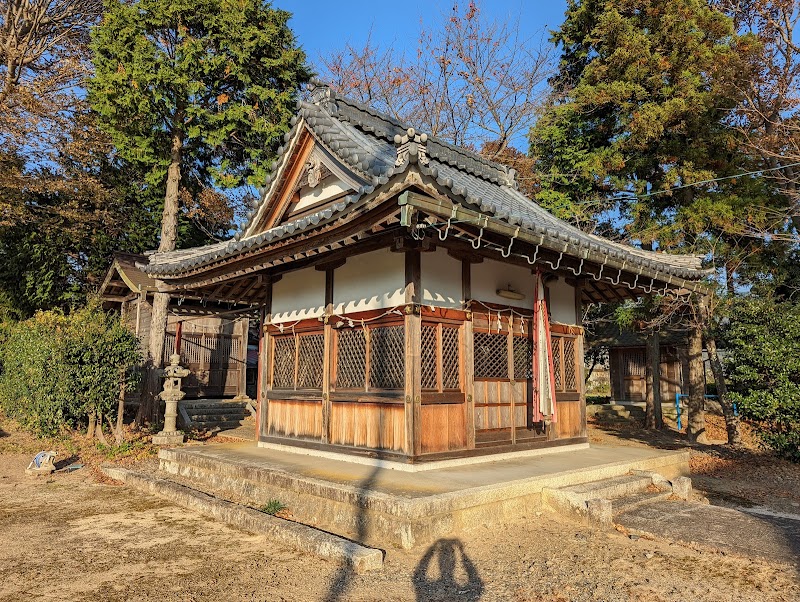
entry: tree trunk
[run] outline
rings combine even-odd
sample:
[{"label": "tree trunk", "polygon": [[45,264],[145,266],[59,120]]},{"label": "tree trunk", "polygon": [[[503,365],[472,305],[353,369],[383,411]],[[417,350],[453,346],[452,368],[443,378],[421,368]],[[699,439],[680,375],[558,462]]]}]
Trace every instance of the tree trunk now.
[{"label": "tree trunk", "polygon": [[690,441],[703,443],[706,439],[705,429],[704,402],[705,386],[702,353],[702,335],[699,326],[694,325],[690,328],[688,344],[689,366],[689,373],[687,413],[687,435]]},{"label": "tree trunk", "polygon": [[103,417],[102,413],[100,413],[97,420],[96,431],[97,436],[101,444],[108,446],[108,443],[103,432]]},{"label": "tree trunk", "polygon": [[660,337],[658,332],[652,332],[647,335],[646,352],[646,404],[645,427],[650,430],[663,429],[662,404],[660,389]]},{"label": "tree trunk", "polygon": [[[158,421],[159,410],[158,395],[161,389],[161,373],[166,333],[168,308],[170,300],[170,294],[156,292],[154,295],[149,337],[148,356],[143,392],[136,420],[140,425],[146,422],[154,423]],[[176,245],[179,205],[179,188],[181,176],[182,133],[174,133],[172,138],[171,161],[168,171],[160,241],[158,252],[166,252],[174,250]]]},{"label": "tree trunk", "polygon": [[90,412],[88,416],[88,421],[87,436],[89,440],[93,440],[95,436],[96,420],[96,416],[95,412]]},{"label": "tree trunk", "polygon": [[124,372],[120,375],[120,389],[118,401],[117,419],[116,422],[115,433],[116,445],[119,446],[124,442],[124,416],[125,404],[126,384]]},{"label": "tree trunk", "polygon": [[706,347],[709,357],[709,361],[715,380],[719,402],[722,410],[726,425],[728,444],[735,446],[741,445],[741,436],[739,418],[735,415],[732,404],[728,395],[722,364],[717,351],[715,338],[707,334],[706,341]]}]

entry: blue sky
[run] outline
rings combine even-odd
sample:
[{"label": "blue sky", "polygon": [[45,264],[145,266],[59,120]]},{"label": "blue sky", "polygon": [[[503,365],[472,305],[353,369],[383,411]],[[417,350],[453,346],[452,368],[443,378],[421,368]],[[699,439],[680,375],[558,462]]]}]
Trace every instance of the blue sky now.
[{"label": "blue sky", "polygon": [[[388,0],[324,2],[317,0],[275,0],[272,5],[294,13],[290,24],[312,62],[317,62],[319,55],[340,49],[348,42],[356,47],[362,47],[371,29],[373,41],[383,46],[394,45],[398,48],[410,48],[415,45],[420,28],[420,23],[430,24],[440,20],[443,14],[449,14],[453,0],[406,0],[396,1]],[[562,22],[566,4],[566,0],[540,1],[506,0],[484,0],[479,3],[484,14],[498,20],[511,20],[519,18],[522,31],[531,36],[544,29],[554,29]]]}]

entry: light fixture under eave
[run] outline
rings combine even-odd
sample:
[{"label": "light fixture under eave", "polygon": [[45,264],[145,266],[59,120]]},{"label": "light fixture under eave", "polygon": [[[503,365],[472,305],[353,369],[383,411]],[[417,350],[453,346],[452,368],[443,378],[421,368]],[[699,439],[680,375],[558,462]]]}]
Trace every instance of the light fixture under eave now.
[{"label": "light fixture under eave", "polygon": [[514,300],[520,300],[525,299],[525,295],[515,290],[509,285],[506,289],[497,289],[496,294],[501,297]]}]

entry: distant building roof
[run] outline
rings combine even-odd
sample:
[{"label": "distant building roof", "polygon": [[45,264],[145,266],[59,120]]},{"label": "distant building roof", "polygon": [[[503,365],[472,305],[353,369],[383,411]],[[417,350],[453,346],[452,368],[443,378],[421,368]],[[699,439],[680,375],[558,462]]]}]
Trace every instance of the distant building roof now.
[{"label": "distant building roof", "polygon": [[137,262],[141,263],[147,260],[146,256],[137,254],[119,252],[114,254],[112,263],[107,272],[99,291],[102,298],[110,300],[119,300],[134,294],[156,290],[155,281],[141,269],[136,266]]},{"label": "distant building roof", "polygon": [[[622,328],[616,323],[612,321],[586,324],[586,333],[587,347],[645,347],[647,333],[633,328]],[[673,326],[659,332],[661,345],[686,345],[688,331],[685,327]]]}]

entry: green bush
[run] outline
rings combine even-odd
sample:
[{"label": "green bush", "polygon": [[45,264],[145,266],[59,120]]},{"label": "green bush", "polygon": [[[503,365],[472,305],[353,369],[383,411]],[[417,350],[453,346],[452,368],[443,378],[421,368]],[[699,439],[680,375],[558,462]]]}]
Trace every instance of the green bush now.
[{"label": "green bush", "polygon": [[784,457],[800,463],[800,304],[751,297],[739,300],[732,305],[728,322],[724,329],[723,338],[726,350],[726,370],[732,391],[731,398],[738,406],[743,416],[753,421],[763,441]]},{"label": "green bush", "polygon": [[111,416],[115,415],[122,381],[131,379],[132,370],[141,360],[137,338],[115,317],[103,311],[97,301],[91,301],[88,305],[67,315],[59,311],[40,312],[23,322],[5,322],[0,329],[0,402],[6,414],[17,419],[25,426],[42,435],[54,435],[65,425],[75,426],[90,414]]}]

